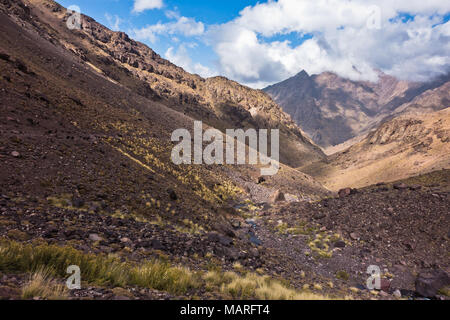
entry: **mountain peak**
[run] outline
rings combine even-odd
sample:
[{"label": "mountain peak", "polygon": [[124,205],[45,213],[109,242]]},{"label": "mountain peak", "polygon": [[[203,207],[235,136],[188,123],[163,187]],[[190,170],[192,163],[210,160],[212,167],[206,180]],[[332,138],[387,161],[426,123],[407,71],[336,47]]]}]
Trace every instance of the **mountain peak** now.
[{"label": "mountain peak", "polygon": [[[420,99],[422,105],[432,106],[424,102],[426,97],[430,102],[429,95],[433,96],[433,102],[434,110],[445,108],[448,94],[442,86],[448,81],[448,77],[425,83],[417,83],[401,80],[377,70],[379,78],[378,82],[354,81],[343,78],[332,72],[325,72],[310,76],[303,70],[295,76],[265,89],[265,90],[317,144],[323,147],[327,147],[340,144],[366,132],[382,121],[386,117],[405,104],[404,108],[411,108],[411,103],[415,98]],[[442,88],[419,98],[428,90]],[[349,116],[349,110],[358,116]]]},{"label": "mountain peak", "polygon": [[309,78],[309,74],[304,70],[302,70],[293,77],[297,78]]}]

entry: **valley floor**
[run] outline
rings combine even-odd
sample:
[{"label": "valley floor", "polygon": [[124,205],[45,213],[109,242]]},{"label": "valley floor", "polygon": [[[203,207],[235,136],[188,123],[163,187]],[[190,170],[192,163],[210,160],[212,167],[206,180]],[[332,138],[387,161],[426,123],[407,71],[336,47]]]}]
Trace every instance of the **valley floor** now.
[{"label": "valley floor", "polygon": [[[358,190],[349,190],[336,197],[328,197],[319,201],[285,202],[256,205],[249,200],[237,205],[236,217],[231,221],[233,228],[222,233],[198,231],[166,224],[162,221],[142,221],[112,216],[106,212],[93,212],[56,199],[40,199],[27,196],[13,198],[3,194],[0,199],[0,234],[2,238],[0,249],[0,296],[4,299],[30,298],[107,299],[246,299],[382,299],[421,298],[415,290],[416,276],[424,269],[442,270],[449,272],[448,256],[450,215],[449,211],[450,197],[449,171],[444,170],[396,184],[381,184]],[[82,289],[68,291],[62,283],[67,276],[64,261],[82,265]],[[365,288],[368,265],[379,265],[382,275],[382,291],[370,291]],[[434,298],[447,299],[445,290],[436,294]]]}]

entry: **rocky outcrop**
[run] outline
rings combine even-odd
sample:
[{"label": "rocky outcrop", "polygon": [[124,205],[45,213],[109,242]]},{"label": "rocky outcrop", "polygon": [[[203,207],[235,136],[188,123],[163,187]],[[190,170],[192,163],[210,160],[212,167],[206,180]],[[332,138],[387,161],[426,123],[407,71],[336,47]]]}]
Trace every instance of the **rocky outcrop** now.
[{"label": "rocky outcrop", "polygon": [[413,110],[436,111],[450,106],[449,83],[449,75],[443,76],[433,81],[426,83],[418,83],[402,81],[380,72],[378,82],[352,81],[328,72],[310,76],[304,71],[293,77],[264,89],[275,101],[281,105],[284,111],[291,115],[294,121],[311,137],[314,142],[323,147],[337,145],[367,132],[381,122],[400,113]]}]

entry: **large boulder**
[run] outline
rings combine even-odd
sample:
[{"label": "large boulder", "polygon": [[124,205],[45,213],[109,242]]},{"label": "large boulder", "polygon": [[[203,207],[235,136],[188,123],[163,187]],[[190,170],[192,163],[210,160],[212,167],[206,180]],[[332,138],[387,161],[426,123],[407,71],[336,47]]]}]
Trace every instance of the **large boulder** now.
[{"label": "large boulder", "polygon": [[348,196],[351,195],[358,193],[358,190],[356,189],[349,188],[345,188],[340,190],[339,190],[338,194],[340,198],[343,198]]},{"label": "large boulder", "polygon": [[285,195],[280,190],[276,190],[271,196],[269,200],[270,203],[274,203],[286,201]]},{"label": "large boulder", "polygon": [[207,238],[209,241],[219,243],[225,246],[230,246],[233,242],[234,241],[230,238],[226,236],[219,234],[216,232],[210,232],[207,236]]},{"label": "large boulder", "polygon": [[445,271],[441,270],[430,270],[428,271],[424,271],[420,273],[416,279],[415,285],[416,291],[420,296],[431,298],[437,295],[438,291],[449,285],[450,285],[450,277]]},{"label": "large boulder", "polygon": [[408,186],[406,184],[402,183],[397,183],[393,185],[393,188],[397,190],[404,190],[408,189]]}]

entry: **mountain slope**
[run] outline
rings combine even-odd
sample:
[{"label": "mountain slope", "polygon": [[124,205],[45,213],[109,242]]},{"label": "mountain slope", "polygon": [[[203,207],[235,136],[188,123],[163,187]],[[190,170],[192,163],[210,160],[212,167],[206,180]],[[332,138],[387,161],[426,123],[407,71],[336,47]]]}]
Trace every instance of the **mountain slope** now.
[{"label": "mountain slope", "polygon": [[65,25],[68,16],[61,6],[51,1],[30,1],[36,9],[35,13],[41,22],[41,30],[45,29],[51,40],[76,54],[84,63],[93,66],[94,70],[113,82],[118,82],[122,85],[147,97],[162,100],[164,104],[195,119],[201,119],[207,124],[221,130],[239,128],[280,128],[281,157],[281,162],[294,166],[321,159],[324,155],[320,149],[303,136],[302,132],[271,98],[261,91],[248,88],[223,78],[205,79],[188,73],[164,59],[142,43],[132,40],[124,33],[111,31],[83,14],[81,30],[68,30]]},{"label": "mountain slope", "polygon": [[[211,215],[234,197],[239,198],[246,193],[242,180],[254,185],[260,173],[259,167],[252,166],[175,166],[170,159],[173,144],[170,140],[172,131],[178,128],[192,129],[194,118],[176,108],[189,109],[191,105],[178,105],[161,96],[136,74],[128,70],[132,66],[114,62],[98,63],[103,53],[98,48],[105,46],[78,30],[75,37],[61,18],[63,8],[51,1],[28,1],[28,6],[19,1],[6,1],[1,4],[1,35],[2,133],[2,168],[1,172],[3,192],[24,192],[22,184],[26,181],[26,191],[38,197],[58,196],[64,194],[78,194],[92,202],[111,201],[108,211],[123,211],[132,214],[154,216],[159,214],[156,208],[146,208],[147,197],[159,200],[161,208],[169,206],[184,217],[208,223],[201,217]],[[283,165],[279,175],[267,181],[267,193],[279,188],[294,194],[312,196],[328,192],[308,176]],[[147,47],[139,45],[146,53],[139,54],[142,58],[158,65],[162,70],[169,69],[192,79],[199,78],[183,72],[177,67],[158,57]],[[285,125],[290,124],[288,116],[270,109],[278,120],[271,120],[293,139],[301,132],[293,124],[290,130]],[[110,33],[118,47],[134,42],[121,33]],[[85,16],[85,26],[95,34],[106,29]],[[173,189],[179,200],[174,208],[167,189]],[[206,112],[207,106],[199,105],[192,113]],[[182,217],[167,215],[168,220],[181,221]],[[235,84],[237,92],[250,90]],[[175,86],[175,81],[167,77],[166,82]],[[245,112],[244,108],[237,104],[237,112]],[[259,98],[259,93],[254,93],[255,97],[249,96],[248,100]],[[216,120],[223,124],[231,124],[217,117]],[[86,58],[80,57],[80,52],[85,52]],[[99,72],[104,66],[109,72]],[[153,85],[165,85],[163,80]],[[271,101],[272,108],[278,108]]]},{"label": "mountain slope", "polygon": [[[174,165],[171,160],[172,143],[170,139],[172,131],[179,128],[193,129],[194,115],[209,112],[212,119],[225,126],[232,121],[214,116],[216,109],[202,104],[181,104],[161,95],[156,87],[170,84],[176,90],[176,81],[157,74],[153,89],[125,64],[108,60],[103,64],[90,56],[103,54],[97,48],[100,44],[84,33],[72,34],[58,16],[65,10],[51,1],[2,1],[0,5],[0,219],[0,298],[23,298],[30,274],[38,270],[51,270],[52,283],[63,283],[67,266],[81,263],[82,289],[63,293],[74,299],[89,298],[115,299],[132,296],[140,299],[183,298],[238,298],[225,288],[230,283],[217,283],[204,277],[213,265],[218,278],[226,271],[233,271],[233,264],[244,266],[256,276],[256,268],[264,268],[264,283],[274,274],[260,242],[246,220],[270,201],[276,191],[281,192],[290,200],[318,199],[331,193],[310,177],[283,164],[278,174],[260,181],[260,166]],[[200,80],[211,87],[211,95],[222,96],[221,89],[236,93],[236,97],[226,98],[252,101],[259,98],[267,101],[267,114],[273,113],[270,120],[293,139],[300,130],[290,123],[287,116],[271,108],[278,108],[267,96],[223,79]],[[289,288],[276,282],[277,287],[305,298],[321,298],[320,294],[302,293],[296,288]],[[142,57],[157,61],[161,69],[182,70],[156,57]],[[231,116],[246,114],[243,105],[226,103],[225,107],[234,107]],[[235,273],[233,281],[248,281],[245,277]],[[155,276],[149,270],[158,270],[168,277]],[[254,292],[248,298],[263,298]],[[199,78],[186,73],[186,77]],[[125,35],[117,33],[118,39]]]},{"label": "mountain slope", "polygon": [[306,166],[302,170],[310,174],[334,191],[346,187],[361,187],[384,181],[392,181],[450,167],[450,107],[440,111],[425,113],[409,113],[398,116],[384,123],[377,129],[371,132],[363,139],[347,149],[330,156],[326,162],[321,162]]},{"label": "mountain slope", "polygon": [[317,75],[310,76],[302,70],[298,75],[277,84],[268,87],[263,90],[271,95],[306,133],[311,136],[312,140],[323,147],[335,146],[369,131],[393,115],[398,114],[414,101],[422,105],[422,100],[428,100],[427,95],[434,90],[434,110],[438,110],[449,106],[449,93],[443,87],[449,82],[449,74],[428,83],[416,83],[398,80],[393,77],[380,73],[378,83],[352,81],[340,77],[335,74],[327,72]]}]

